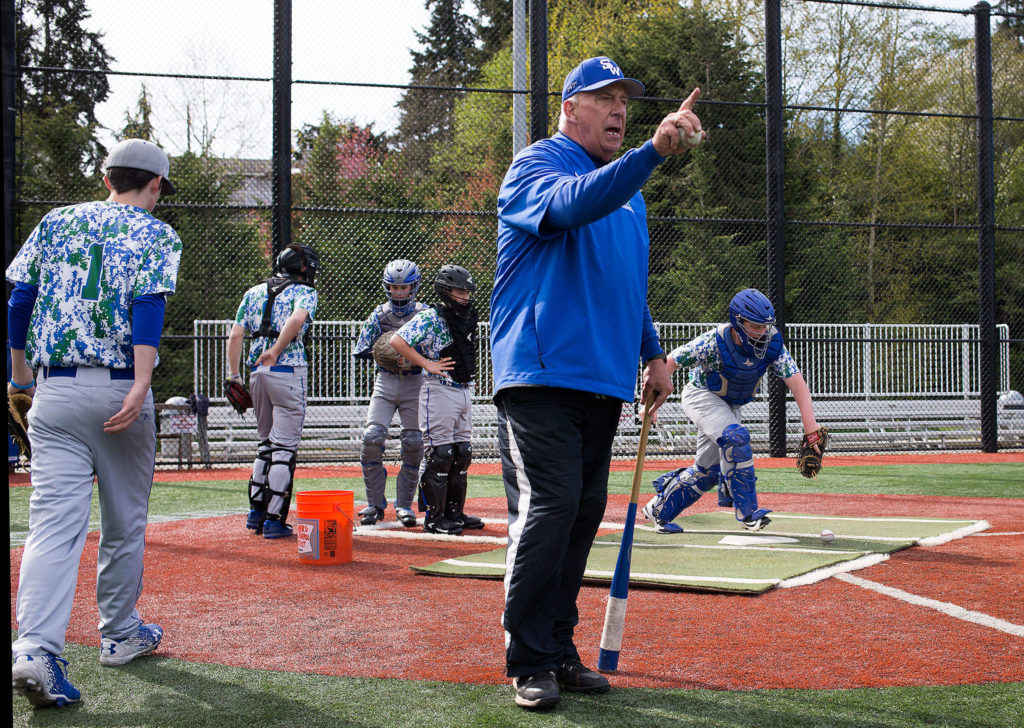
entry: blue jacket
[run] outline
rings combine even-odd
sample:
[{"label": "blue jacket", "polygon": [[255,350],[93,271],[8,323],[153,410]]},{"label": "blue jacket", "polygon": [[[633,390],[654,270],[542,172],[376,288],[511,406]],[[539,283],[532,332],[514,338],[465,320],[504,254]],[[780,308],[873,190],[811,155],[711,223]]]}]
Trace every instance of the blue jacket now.
[{"label": "blue jacket", "polygon": [[495,393],[506,387],[521,385],[560,387],[612,396],[630,402],[634,398],[638,362],[662,352],[647,303],[648,250],[649,246],[645,203],[639,190],[662,159],[650,142],[605,165],[593,159],[577,143],[560,133],[531,145],[515,158],[503,181],[498,200],[498,257],[491,303],[491,340]]}]

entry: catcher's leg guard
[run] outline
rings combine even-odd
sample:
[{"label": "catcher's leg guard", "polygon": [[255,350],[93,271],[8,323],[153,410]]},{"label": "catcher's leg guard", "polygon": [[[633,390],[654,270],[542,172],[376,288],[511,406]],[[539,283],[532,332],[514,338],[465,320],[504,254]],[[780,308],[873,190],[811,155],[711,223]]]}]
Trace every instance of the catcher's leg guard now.
[{"label": "catcher's leg guard", "polygon": [[402,466],[396,480],[396,508],[411,509],[416,490],[419,469],[423,456],[423,441],[421,431],[416,429],[403,429],[400,436],[401,444]]},{"label": "catcher's leg guard", "polygon": [[643,514],[654,523],[659,533],[679,533],[683,530],[678,525],[671,523],[683,510],[698,501],[703,494],[711,490],[717,485],[719,468],[706,469],[700,466],[695,465],[686,468],[682,468],[663,474],[653,482],[656,494],[643,509]]},{"label": "catcher's leg guard", "polygon": [[427,504],[427,513],[424,523],[424,531],[445,534],[460,534],[463,528],[445,516],[450,474],[453,463],[453,446],[448,444],[430,448],[426,455],[425,468],[420,481],[421,493]]},{"label": "catcher's leg guard", "polygon": [[465,515],[464,508],[467,495],[468,483],[467,474],[472,458],[471,442],[458,442],[453,445],[453,462],[449,475],[445,517],[457,523],[464,529],[481,529],[485,526],[481,518]]},{"label": "catcher's leg guard", "polygon": [[248,487],[250,510],[246,523],[246,528],[254,531],[258,534],[262,533],[269,496],[269,492],[267,484],[267,474],[271,464],[271,443],[269,439],[259,442],[257,453]]},{"label": "catcher's leg guard", "polygon": [[387,428],[378,423],[371,423],[363,430],[360,462],[369,506],[381,509],[386,508],[385,490],[387,474],[383,462],[387,432]]},{"label": "catcher's leg guard", "polygon": [[733,424],[727,427],[717,442],[722,452],[722,458],[726,465],[723,475],[735,512],[735,516],[748,530],[759,530],[768,524],[770,519],[765,518],[770,509],[757,509],[756,478],[753,465],[753,455],[750,443],[749,431],[742,426]]},{"label": "catcher's leg guard", "polygon": [[268,488],[270,497],[267,506],[267,519],[284,524],[288,514],[292,493],[293,478],[296,460],[296,450],[275,445],[271,454],[272,461],[268,473]]}]

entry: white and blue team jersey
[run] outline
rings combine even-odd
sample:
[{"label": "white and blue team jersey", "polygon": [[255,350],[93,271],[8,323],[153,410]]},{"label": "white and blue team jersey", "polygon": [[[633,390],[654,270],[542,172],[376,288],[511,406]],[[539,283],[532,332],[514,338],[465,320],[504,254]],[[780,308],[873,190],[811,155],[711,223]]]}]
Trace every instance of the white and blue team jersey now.
[{"label": "white and blue team jersey", "polygon": [[[307,361],[303,337],[315,316],[318,298],[315,288],[302,284],[292,284],[279,293],[274,301],[270,325],[275,331],[281,331],[289,317],[295,309],[301,308],[307,310],[308,316],[298,334],[285,348],[278,360],[276,365],[289,366],[307,366]],[[238,309],[234,322],[254,334],[260,329],[268,296],[268,285],[264,282],[251,287],[244,295]],[[253,336],[247,360],[250,367],[255,366],[260,355],[274,343],[269,337]]]},{"label": "white and blue team jersey", "polygon": [[108,201],[97,201],[52,210],[39,223],[5,272],[8,281],[36,286],[39,292],[32,314],[26,342],[26,358],[31,366],[81,366],[123,369],[134,367],[130,306],[137,296],[174,293],[182,248],[181,240],[173,229],[142,208]]},{"label": "white and blue team jersey", "polygon": [[[377,306],[367,319],[362,324],[353,353],[358,354],[371,350],[375,342],[384,332],[381,320],[385,313],[383,304]],[[426,304],[419,302],[415,302],[412,310],[413,314],[418,313],[428,308]],[[391,313],[390,316],[399,319],[395,314]]]},{"label": "white and blue team jersey", "polygon": [[[428,359],[436,361],[440,359],[442,350],[449,346],[453,341],[448,325],[437,309],[433,307],[429,307],[419,313],[399,329],[395,333],[418,352]],[[460,384],[456,382],[447,372],[437,375],[424,371],[424,376],[438,379],[441,383],[454,387],[463,388],[474,385],[472,381]]]},{"label": "white and blue team jersey", "polygon": [[[724,368],[724,362],[717,341],[716,332],[723,327],[723,336],[731,336],[731,325],[724,324],[709,331],[675,349],[669,355],[682,371],[689,368],[688,382],[699,389],[709,389],[707,378],[708,372],[721,372]],[[786,347],[783,345],[781,352],[770,365],[780,378],[785,379],[800,373],[800,369]]]}]

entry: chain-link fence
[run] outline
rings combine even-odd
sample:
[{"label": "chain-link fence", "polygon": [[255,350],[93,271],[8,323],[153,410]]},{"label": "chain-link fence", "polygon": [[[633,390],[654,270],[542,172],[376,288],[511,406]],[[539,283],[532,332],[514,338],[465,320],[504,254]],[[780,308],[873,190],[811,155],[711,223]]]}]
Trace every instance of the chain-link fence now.
[{"label": "chain-link fence", "polygon": [[[548,132],[554,131],[562,78],[583,57],[606,53],[648,89],[630,108],[624,150],[640,145],[696,85],[703,90],[697,109],[709,138],[696,152],[661,164],[645,187],[651,241],[649,303],[667,351],[726,318],[728,301],[741,288],[756,287],[771,295],[785,324],[788,344],[808,379],[820,420],[838,433],[837,450],[979,449],[984,446],[986,351],[992,355],[997,447],[1024,447],[1024,286],[1024,20],[1017,2],[983,16],[978,8],[917,8],[899,5],[792,0],[781,5],[780,27],[774,33],[761,2],[717,0],[681,6],[676,2],[547,0]],[[18,171],[8,258],[48,208],[101,196],[98,162],[117,136],[149,136],[169,150],[178,194],[161,202],[155,214],[175,226],[185,245],[177,292],[169,301],[153,392],[159,401],[195,393],[211,400],[203,438],[163,437],[164,461],[247,462],[253,454],[255,421],[230,412],[221,395],[227,329],[245,289],[269,275],[272,256],[286,238],[315,247],[322,262],[302,460],[357,461],[372,372],[350,355],[361,322],[383,298],[381,271],[395,257],[415,260],[428,281],[443,263],[458,263],[474,272],[481,320],[486,322],[495,262],[497,189],[525,133],[527,43],[514,34],[513,0],[413,0],[384,1],[365,19],[334,3],[234,2],[166,8],[123,2],[8,0],[18,20],[14,151]],[[697,434],[678,406],[683,377],[650,440],[653,456],[691,457]],[[789,432],[780,443],[791,452],[801,424],[792,404],[761,395],[745,415],[761,452],[772,451],[770,409]],[[493,456],[495,438],[487,348],[480,352],[474,443],[479,456]],[[636,451],[635,405],[626,405],[616,449],[621,456]],[[773,42],[782,50],[782,113],[773,114],[770,96]],[[138,53],[154,37],[139,28],[159,29],[188,54]],[[286,65],[286,159],[279,153],[280,111],[273,103]],[[976,80],[990,71],[992,121],[987,123]],[[273,42],[286,10],[289,43]],[[781,157],[773,161],[772,127],[781,130]],[[769,194],[777,174],[782,204]],[[986,297],[992,298],[992,326],[986,325]],[[425,284],[419,298],[431,303],[434,292]]]}]

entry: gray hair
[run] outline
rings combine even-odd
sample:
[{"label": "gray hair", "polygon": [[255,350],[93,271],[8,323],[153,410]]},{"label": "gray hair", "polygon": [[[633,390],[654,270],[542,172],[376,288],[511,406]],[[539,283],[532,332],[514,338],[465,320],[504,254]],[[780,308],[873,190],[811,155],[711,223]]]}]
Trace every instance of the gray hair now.
[{"label": "gray hair", "polygon": [[[564,101],[560,108],[558,123],[558,130],[564,133],[567,120],[564,111]],[[576,105],[578,102],[578,94],[575,94],[564,100],[569,101]]]}]

